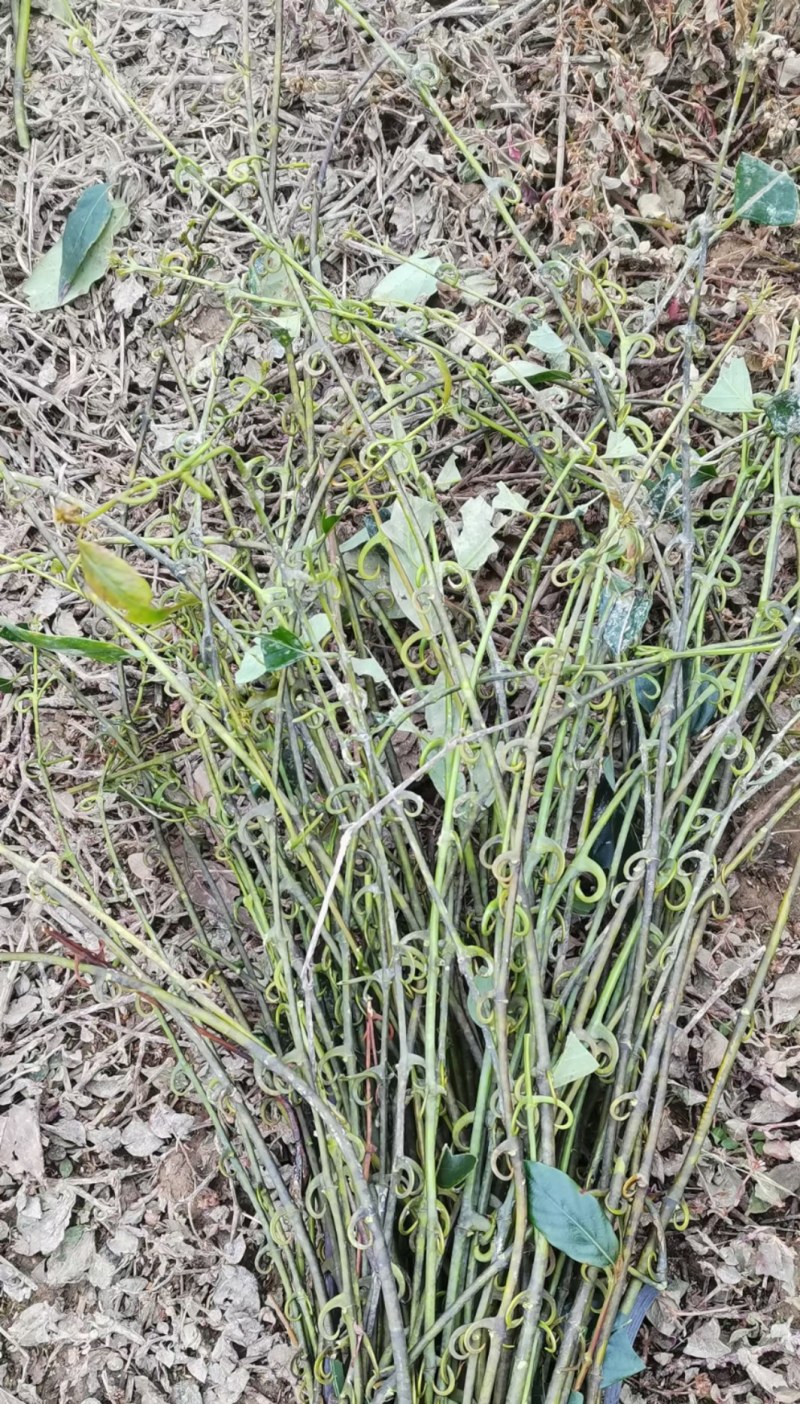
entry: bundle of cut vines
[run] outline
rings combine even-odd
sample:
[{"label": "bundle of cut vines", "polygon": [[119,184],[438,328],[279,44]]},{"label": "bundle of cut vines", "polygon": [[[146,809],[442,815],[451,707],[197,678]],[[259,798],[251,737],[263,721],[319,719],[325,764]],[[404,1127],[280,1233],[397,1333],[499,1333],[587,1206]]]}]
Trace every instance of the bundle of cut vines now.
[{"label": "bundle of cut vines", "polygon": [[[255,228],[259,260],[246,288],[216,283],[192,242],[176,297],[225,295],[232,322],[194,415],[199,432],[109,501],[69,500],[54,486],[60,523],[18,567],[64,582],[112,624],[120,647],[120,707],[94,706],[100,736],[108,742],[97,807],[111,860],[106,890],[95,893],[73,853],[70,871],[33,862],[11,838],[2,855],[43,894],[70,946],[48,958],[79,969],[97,993],[136,996],[142,1017],[159,1022],[175,1056],[175,1093],[203,1101],[218,1138],[222,1165],[264,1240],[259,1265],[277,1279],[305,1397],[408,1404],[594,1400],[641,1366],[632,1343],[637,1314],[666,1283],[671,1230],[686,1221],[685,1194],[779,941],[799,875],[796,870],[676,1176],[665,1184],[653,1170],[684,992],[699,952],[726,920],[734,876],[797,801],[795,715],[784,699],[797,668],[798,584],[790,524],[792,439],[772,433],[758,398],[736,419],[718,404],[739,327],[715,356],[704,348],[693,317],[667,341],[656,384],[660,417],[637,416],[637,388],[655,344],[622,290],[581,261],[536,270],[535,294],[506,315],[532,328],[552,366],[532,368],[514,345],[469,359],[450,347],[459,317],[444,305],[408,309],[397,295],[355,304],[322,285],[293,250]],[[183,916],[162,918],[131,881],[119,828],[103,821],[109,795],[148,826]],[[262,328],[265,306],[286,352],[256,384],[225,359],[242,331]],[[56,669],[84,704],[88,689],[65,656],[17,630],[16,644],[35,649],[34,710]],[[152,565],[184,593],[151,604]],[[781,384],[789,392],[798,327],[788,340]],[[3,469],[15,496],[42,484]],[[239,214],[215,185],[215,209]],[[461,272],[439,271],[457,298]],[[430,268],[398,263],[413,282]]]}]

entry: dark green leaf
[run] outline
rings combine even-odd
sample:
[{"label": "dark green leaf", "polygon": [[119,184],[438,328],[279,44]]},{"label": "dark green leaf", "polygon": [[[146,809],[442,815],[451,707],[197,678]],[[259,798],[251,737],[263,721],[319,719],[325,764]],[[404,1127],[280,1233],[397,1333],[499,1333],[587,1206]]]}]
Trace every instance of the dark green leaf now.
[{"label": "dark green leaf", "polygon": [[437,1184],[441,1189],[450,1190],[455,1188],[462,1184],[473,1170],[477,1162],[474,1155],[467,1153],[453,1153],[449,1148],[445,1146],[437,1173]]},{"label": "dark green leaf", "polygon": [[667,466],[660,477],[647,483],[650,500],[650,507],[654,514],[667,520],[674,521],[680,519],[681,513],[681,500],[680,475],[673,467]]},{"label": "dark green leaf", "polygon": [[0,638],[13,643],[26,644],[31,646],[56,652],[72,652],[104,662],[116,662],[124,660],[129,656],[125,650],[116,645],[94,639],[65,636],[54,636],[33,631],[24,627],[10,624],[0,624]]},{"label": "dark green leaf", "polygon": [[615,573],[610,575],[608,584],[601,597],[601,634],[603,641],[615,657],[619,657],[638,642],[651,609],[651,598],[647,592],[639,589],[626,577]]},{"label": "dark green leaf", "polygon": [[578,1262],[606,1268],[613,1266],[618,1253],[618,1242],[613,1229],[597,1200],[590,1195],[582,1193],[577,1185],[563,1172],[538,1162],[525,1161],[529,1219],[552,1246]]},{"label": "dark green leaf", "polygon": [[663,682],[663,669],[654,674],[645,674],[634,679],[633,690],[641,711],[647,716],[652,715],[660,699]]},{"label": "dark green leaf", "polygon": [[[681,491],[681,474],[674,461],[669,460],[660,475],[646,483],[650,498],[650,505],[653,512],[671,521],[679,521],[682,514]],[[694,472],[690,479],[690,488],[695,489],[716,478],[717,474],[716,464],[705,465],[698,454]]]},{"label": "dark green leaf", "polygon": [[283,626],[279,626],[269,634],[261,637],[261,645],[265,668],[271,672],[279,671],[293,665],[307,653],[306,646],[293,632]]},{"label": "dark green leaf", "polygon": [[740,1149],[740,1144],[726,1131],[724,1127],[714,1127],[710,1134],[712,1140],[724,1149],[730,1151],[735,1151]]},{"label": "dark green leaf", "polygon": [[13,688],[13,684],[11,680],[0,678],[0,694],[12,693]]},{"label": "dark green leaf", "polygon": [[697,455],[696,469],[690,480],[690,485],[693,489],[702,485],[707,482],[715,480],[718,476],[717,465],[713,463],[705,463],[702,455]]},{"label": "dark green leaf", "polygon": [[59,284],[59,296],[63,297],[69,289],[85,258],[102,233],[111,218],[112,209],[108,184],[99,184],[88,188],[82,194],[68,217],[62,238],[62,257]]},{"label": "dark green leaf", "polygon": [[716,715],[720,698],[720,685],[712,672],[702,670],[692,686],[689,695],[689,706],[692,710],[689,731],[691,736],[695,736],[711,723]]},{"label": "dark green leaf", "polygon": [[734,188],[734,214],[757,224],[775,227],[792,225],[796,222],[800,205],[797,188],[791,178],[787,174],[748,154],[742,154],[736,165]]},{"label": "dark green leaf", "polygon": [[334,1393],[337,1399],[341,1398],[344,1388],[346,1376],[344,1367],[341,1361],[335,1360],[331,1362],[331,1375]]},{"label": "dark green leaf", "polygon": [[[599,832],[590,852],[590,857],[607,875],[610,871],[618,838],[621,830],[624,811],[618,805]],[[595,816],[599,818],[607,807],[613,795],[613,790],[605,778],[600,778],[595,800]]]},{"label": "dark green leaf", "polygon": [[491,377],[493,384],[500,385],[524,384],[536,388],[571,381],[569,372],[543,368],[536,363],[522,359],[514,359],[499,367]]},{"label": "dark green leaf", "polygon": [[336,526],[342,517],[341,513],[331,515],[323,513],[321,519],[321,527],[323,535],[325,535]]},{"label": "dark green leaf", "polygon": [[772,397],[765,409],[765,415],[772,431],[776,436],[784,438],[800,434],[800,396],[796,391],[784,390]]},{"label": "dark green leaf", "polygon": [[605,1389],[634,1375],[645,1369],[645,1363],[633,1348],[628,1335],[628,1319],[620,1318],[616,1323],[609,1339],[602,1367],[601,1388]]}]

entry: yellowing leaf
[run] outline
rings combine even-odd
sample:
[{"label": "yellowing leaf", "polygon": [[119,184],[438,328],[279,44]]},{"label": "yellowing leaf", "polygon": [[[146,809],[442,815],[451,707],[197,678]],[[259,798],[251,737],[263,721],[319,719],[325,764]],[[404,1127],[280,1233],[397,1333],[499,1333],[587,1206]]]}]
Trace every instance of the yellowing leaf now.
[{"label": "yellowing leaf", "polygon": [[78,545],[79,560],[87,586],[96,597],[127,616],[132,623],[153,624],[163,622],[171,611],[152,606],[152,591],[149,583],[141,573],[110,550],[94,542],[80,541]]}]

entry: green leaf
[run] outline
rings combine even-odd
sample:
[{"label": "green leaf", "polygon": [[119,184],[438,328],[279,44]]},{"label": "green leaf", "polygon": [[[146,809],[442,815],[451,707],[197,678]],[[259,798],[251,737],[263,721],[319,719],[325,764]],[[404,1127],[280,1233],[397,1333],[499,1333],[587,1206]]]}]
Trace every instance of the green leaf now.
[{"label": "green leaf", "polygon": [[60,288],[63,248],[63,240],[59,240],[44,255],[23,285],[23,290],[33,311],[45,311],[69,304],[87,292],[93,284],[105,275],[108,270],[115,234],[127,224],[129,216],[128,206],[123,201],[112,201],[110,218],[73,277],[68,290],[62,296]]},{"label": "green leaf", "polygon": [[711,1130],[710,1136],[714,1143],[729,1151],[740,1150],[740,1143],[735,1140],[723,1127],[716,1127]]},{"label": "green leaf", "polygon": [[734,214],[756,224],[776,227],[793,225],[796,221],[800,207],[797,188],[792,180],[787,174],[748,154],[742,154],[737,162],[734,184]]},{"label": "green leaf", "polygon": [[163,622],[172,611],[153,606],[151,586],[144,576],[115,553],[94,542],[78,541],[78,553],[80,566],[89,589],[99,599],[127,616],[132,623],[151,625]]},{"label": "green leaf", "polygon": [[477,1163],[476,1157],[469,1153],[453,1153],[448,1146],[444,1148],[437,1172],[437,1183],[440,1188],[446,1190],[454,1189],[463,1183],[474,1169]]},{"label": "green leaf", "polygon": [[640,451],[633,439],[621,430],[616,429],[609,432],[604,458],[611,460],[627,460],[641,455]]},{"label": "green leaf", "polygon": [[339,543],[339,548],[342,553],[347,553],[352,551],[361,549],[369,540],[373,539],[375,533],[365,526],[344,541]]},{"label": "green leaf", "polygon": [[603,591],[600,604],[601,614],[601,637],[612,654],[618,658],[638,642],[650,612],[652,602],[648,592],[639,589],[626,577],[614,574],[609,577],[609,583]]},{"label": "green leaf", "polygon": [[[483,756],[468,761],[463,754],[457,756],[452,753],[437,758],[428,772],[430,780],[442,798],[446,798],[449,786],[449,775],[452,766],[457,765],[456,794],[459,800],[468,793],[472,794],[481,809],[494,799],[494,782]],[[425,741],[435,739],[443,744],[453,740],[462,733],[462,719],[459,708],[452,699],[448,699],[444,677],[440,675],[425,694],[424,711],[426,732],[418,733]],[[471,659],[469,651],[463,650],[465,659]]]},{"label": "green leaf", "polygon": [[753,412],[754,406],[750,376],[744,357],[734,357],[723,366],[715,385],[701,398],[701,403],[704,408],[724,414],[743,414]]},{"label": "green leaf", "polygon": [[550,1076],[553,1086],[557,1089],[592,1075],[600,1065],[589,1050],[585,1047],[571,1029],[567,1035],[564,1048],[551,1072]]},{"label": "green leaf", "polygon": [[341,1398],[345,1387],[346,1373],[342,1362],[334,1359],[331,1363],[331,1375],[334,1393],[337,1399]]},{"label": "green leaf", "polygon": [[13,681],[0,677],[0,694],[7,694],[12,692],[13,688]]},{"label": "green leaf", "polygon": [[67,219],[62,238],[62,256],[59,280],[59,296],[62,300],[71,287],[75,277],[90,250],[97,241],[111,218],[112,210],[108,184],[98,184],[90,187],[82,193]]},{"label": "green leaf", "polygon": [[498,385],[518,384],[525,388],[532,387],[537,388],[570,381],[570,375],[563,371],[544,368],[539,364],[523,359],[512,359],[495,370],[491,377],[492,383]]},{"label": "green leaf", "polygon": [[440,257],[417,254],[410,260],[397,266],[379,280],[368,297],[371,302],[378,305],[396,305],[400,306],[424,303],[436,292],[437,286],[436,274],[441,263]]},{"label": "green leaf", "polygon": [[499,548],[499,544],[492,534],[493,509],[483,497],[476,497],[468,500],[461,505],[460,512],[463,524],[462,528],[453,539],[453,551],[458,564],[471,573],[476,573]]},{"label": "green leaf", "polygon": [[356,676],[368,678],[380,683],[389,684],[389,679],[384,669],[376,659],[352,657],[350,662]]},{"label": "green leaf", "polygon": [[497,278],[496,273],[486,270],[481,270],[461,276],[457,287],[462,299],[468,305],[472,306],[494,296],[497,290]]},{"label": "green leaf", "polygon": [[509,488],[502,480],[498,485],[497,491],[491,503],[491,512],[508,511],[514,513],[527,511],[529,506],[528,499],[521,494]]},{"label": "green leaf", "polygon": [[241,688],[250,684],[265,675],[267,670],[260,641],[245,652],[237,670],[234,679],[236,686]]},{"label": "green leaf", "polygon": [[800,395],[796,391],[784,390],[772,397],[765,409],[766,418],[773,433],[778,437],[785,438],[800,434]]},{"label": "green leaf", "polygon": [[119,646],[99,640],[67,636],[56,636],[39,633],[18,625],[0,623],[0,638],[10,642],[27,645],[55,652],[73,652],[102,662],[119,662],[129,657],[128,653]]},{"label": "green leaf", "polygon": [[628,1335],[629,1318],[621,1317],[616,1323],[609,1339],[602,1365],[601,1388],[606,1389],[646,1369],[645,1363],[633,1348]]},{"label": "green leaf", "polygon": [[294,664],[307,655],[307,651],[303,641],[287,628],[279,626],[268,634],[262,636],[260,641],[264,665],[267,672],[280,671]]},{"label": "green leaf", "polygon": [[577,1185],[562,1171],[538,1162],[525,1160],[525,1171],[527,1184],[529,1220],[551,1245],[575,1261],[599,1267],[612,1267],[617,1257],[619,1248],[616,1236],[598,1201],[590,1195],[582,1193]]},{"label": "green leaf", "polygon": [[309,641],[320,645],[332,632],[332,628],[329,618],[324,612],[320,611],[307,617],[305,624],[305,632]]},{"label": "green leaf", "polygon": [[457,464],[455,453],[451,453],[439,473],[435,481],[434,486],[439,489],[444,490],[453,486],[461,480],[461,474]]},{"label": "green leaf", "polygon": [[254,304],[254,313],[262,319],[282,343],[291,345],[299,336],[303,325],[303,314],[297,305],[297,299],[287,267],[279,252],[258,254],[249,267],[247,278],[247,290],[262,301]]},{"label": "green leaf", "polygon": [[569,367],[569,354],[566,344],[545,322],[532,325],[527,337],[527,344],[545,356],[555,369],[566,371]]},{"label": "green leaf", "polygon": [[641,710],[645,716],[651,716],[655,709],[661,697],[663,682],[663,669],[651,674],[644,674],[635,678],[633,684],[633,690]]},{"label": "green leaf", "polygon": [[394,606],[400,613],[388,617],[404,617],[414,623],[415,627],[433,636],[437,636],[441,629],[441,625],[437,619],[433,608],[427,599],[420,599],[416,592],[420,587],[417,573],[418,566],[413,559],[398,549],[396,553],[398,558],[398,564],[392,559],[389,563],[389,589],[393,598]]},{"label": "green leaf", "polygon": [[568,1404],[584,1404],[584,1394],[578,1391],[572,1391],[568,1398]]},{"label": "green leaf", "polygon": [[[438,634],[441,628],[433,608],[426,600],[412,599],[408,589],[415,593],[419,585],[424,558],[410,519],[416,524],[417,533],[425,538],[437,517],[438,507],[427,499],[408,493],[404,500],[396,499],[381,529],[383,534],[393,544],[399,565],[390,558],[389,571],[389,585],[396,604],[404,616],[410,620],[420,629],[432,634]],[[408,580],[408,588],[403,578],[403,572]]]},{"label": "green leaf", "polygon": [[[436,505],[424,498],[409,493],[406,498],[407,507],[399,498],[394,501],[388,518],[382,525],[383,534],[409,558],[421,564],[422,558],[409,517],[412,517],[420,535],[426,537],[437,516]],[[368,535],[373,535],[367,524]]]}]

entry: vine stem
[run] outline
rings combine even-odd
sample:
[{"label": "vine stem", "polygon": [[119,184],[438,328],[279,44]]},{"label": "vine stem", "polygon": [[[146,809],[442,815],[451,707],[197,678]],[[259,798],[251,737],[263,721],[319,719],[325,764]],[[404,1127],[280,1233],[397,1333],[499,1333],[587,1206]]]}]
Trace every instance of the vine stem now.
[{"label": "vine stem", "polygon": [[19,146],[25,152],[31,147],[25,103],[25,73],[27,62],[28,43],[31,13],[31,0],[12,0],[12,17],[14,21],[15,39],[14,60],[13,103],[16,133]]}]

